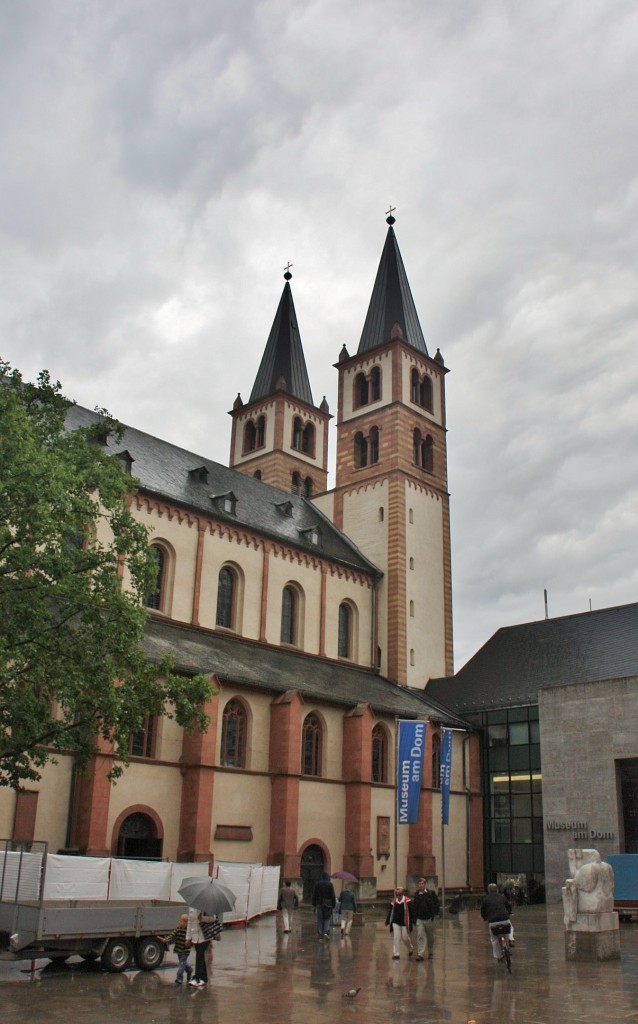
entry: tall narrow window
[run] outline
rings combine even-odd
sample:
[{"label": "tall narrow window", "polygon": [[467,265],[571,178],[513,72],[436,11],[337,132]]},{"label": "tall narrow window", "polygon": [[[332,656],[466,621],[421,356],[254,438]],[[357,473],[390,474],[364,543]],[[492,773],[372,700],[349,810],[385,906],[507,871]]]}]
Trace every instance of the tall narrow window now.
[{"label": "tall narrow window", "polygon": [[362,373],[358,373],[355,379],[355,403],[354,401],[355,407],[357,407],[368,404],[369,397],[368,382],[364,374]]},{"label": "tall narrow window", "polygon": [[350,608],[347,603],[342,603],[339,608],[338,631],[338,656],[342,658],[350,658],[352,645],[351,635],[352,627],[352,613]]},{"label": "tall narrow window", "polygon": [[265,416],[260,416],[257,422],[256,437],[256,447],[263,447],[265,443]]},{"label": "tall narrow window", "polygon": [[434,443],[432,438],[429,434],[424,440],[422,446],[422,467],[427,471],[432,472],[434,467]]},{"label": "tall narrow window", "polygon": [[303,430],[301,441],[301,448],[303,452],[310,455],[314,455],[314,451],[315,445],[314,441],[315,437],[315,433],[314,426],[309,422]]},{"label": "tall narrow window", "polygon": [[301,494],[301,477],[299,472],[296,471],[292,473],[291,482],[291,492],[294,494]]},{"label": "tall narrow window", "polygon": [[419,404],[419,376],[418,371],[415,367],[411,373],[411,401],[416,404]]},{"label": "tall narrow window", "polygon": [[147,715],[142,728],[132,733],[129,739],[129,755],[137,757],[152,758],[154,751],[154,741],[157,721],[156,716],[151,715]]},{"label": "tall narrow window", "polygon": [[321,758],[322,736],[321,724],[317,716],[311,712],[304,720],[302,738],[302,774],[309,776],[321,776]]},{"label": "tall narrow window", "polygon": [[294,590],[291,586],[286,586],[283,591],[282,598],[281,633],[281,643],[295,645],[297,641],[296,614],[297,610],[297,596]]},{"label": "tall narrow window", "polygon": [[218,578],[218,587],[216,621],[216,625],[221,627],[230,629],[234,628],[235,575],[229,568],[223,567],[220,572]]},{"label": "tall narrow window", "polygon": [[421,464],[421,432],[416,428],[413,432],[413,463],[418,466]]},{"label": "tall narrow window", "polygon": [[379,462],[379,431],[377,427],[372,427],[370,432],[369,441],[369,460],[371,465]]},{"label": "tall narrow window", "polygon": [[428,375],[425,375],[421,383],[419,396],[420,398],[420,403],[427,411],[432,411],[433,403],[432,380]]},{"label": "tall narrow window", "polygon": [[244,452],[248,452],[254,450],[256,446],[256,432],[254,424],[252,421],[248,421],[245,426],[244,433]]},{"label": "tall narrow window", "polygon": [[355,468],[362,468],[368,465],[368,443],[361,432],[359,432],[355,435],[354,442],[354,458]]},{"label": "tall narrow window", "polygon": [[378,783],[387,783],[387,739],[384,727],[378,724],[373,728],[372,735],[372,781]]},{"label": "tall narrow window", "polygon": [[376,366],[371,370],[370,383],[371,400],[376,401],[380,399],[381,395],[381,372],[379,367]]},{"label": "tall narrow window", "polygon": [[233,699],[226,704],[223,714],[222,735],[220,758],[220,765],[228,767],[245,768],[246,742],[246,710],[239,700]]},{"label": "tall narrow window", "polygon": [[155,579],[155,585],[153,589],[146,599],[146,606],[151,609],[161,611],[164,607],[166,577],[167,559],[163,550],[157,545],[152,545],[151,548],[152,555],[156,562],[157,567]]},{"label": "tall narrow window", "polygon": [[304,484],[303,488],[305,497],[308,498],[312,497],[313,489],[313,483],[311,477],[305,477]]},{"label": "tall narrow window", "polygon": [[295,417],[293,423],[293,429],[292,446],[294,450],[302,450],[302,425],[300,417]]}]

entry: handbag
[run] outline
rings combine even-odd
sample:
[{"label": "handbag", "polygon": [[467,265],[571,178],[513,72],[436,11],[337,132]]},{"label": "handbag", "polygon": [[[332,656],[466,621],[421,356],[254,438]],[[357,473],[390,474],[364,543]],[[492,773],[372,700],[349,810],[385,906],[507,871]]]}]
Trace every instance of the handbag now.
[{"label": "handbag", "polygon": [[209,921],[200,921],[200,928],[206,941],[214,940],[219,936],[223,929],[223,925],[217,920],[213,920]]}]

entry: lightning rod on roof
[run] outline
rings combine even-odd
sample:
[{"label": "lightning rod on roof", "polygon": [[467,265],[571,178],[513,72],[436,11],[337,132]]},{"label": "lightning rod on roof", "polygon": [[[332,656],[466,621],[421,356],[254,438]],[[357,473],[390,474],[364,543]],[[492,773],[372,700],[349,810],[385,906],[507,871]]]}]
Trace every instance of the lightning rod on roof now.
[{"label": "lightning rod on roof", "polygon": [[544,589],[544,599],[545,617],[546,621],[549,617],[548,608],[548,593],[547,589]]}]

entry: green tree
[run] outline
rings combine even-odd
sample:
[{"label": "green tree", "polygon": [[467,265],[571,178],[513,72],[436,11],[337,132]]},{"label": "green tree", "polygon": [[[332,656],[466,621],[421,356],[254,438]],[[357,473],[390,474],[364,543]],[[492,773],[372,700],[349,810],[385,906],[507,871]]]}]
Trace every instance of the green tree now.
[{"label": "green tree", "polygon": [[[167,715],[188,729],[205,729],[209,722],[201,706],[214,691],[206,676],[185,677],[174,674],[169,663],[152,664],[140,648],[147,616],[145,598],[156,586],[157,565],[148,542],[148,530],[130,515],[130,501],[136,486],[117,456],[106,452],[105,436],[121,440],[123,429],[103,410],[93,426],[65,430],[65,420],[70,404],[44,371],[35,385],[25,382],[20,373],[0,361],[0,785],[18,787],[23,781],[38,779],[43,766],[59,751],[73,751],[80,766],[85,766],[100,735],[116,745],[115,778],[128,762],[129,735],[142,728],[147,714]],[[122,586],[122,566],[126,565],[127,586]]]}]

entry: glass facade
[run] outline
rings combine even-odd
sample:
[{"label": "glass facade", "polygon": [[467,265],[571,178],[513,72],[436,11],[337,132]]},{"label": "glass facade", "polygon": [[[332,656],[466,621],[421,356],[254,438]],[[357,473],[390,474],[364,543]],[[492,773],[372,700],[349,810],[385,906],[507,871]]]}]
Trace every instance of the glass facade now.
[{"label": "glass facade", "polygon": [[509,882],[525,887],[529,898],[533,900],[541,898],[544,891],[544,860],[542,804],[542,784],[538,706],[527,706],[471,714],[465,716],[482,729],[482,765],[484,804],[484,829],[486,882],[495,882],[506,888]]}]

